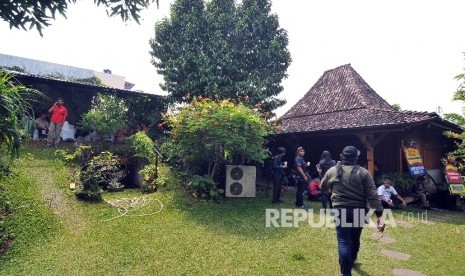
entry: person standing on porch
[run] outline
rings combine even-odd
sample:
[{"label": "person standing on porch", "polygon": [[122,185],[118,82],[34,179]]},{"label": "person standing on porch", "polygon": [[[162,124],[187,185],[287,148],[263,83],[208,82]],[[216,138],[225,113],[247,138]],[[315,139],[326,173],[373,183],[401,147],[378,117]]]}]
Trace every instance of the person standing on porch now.
[{"label": "person standing on porch", "polygon": [[60,141],[60,134],[67,116],[68,116],[68,112],[64,104],[64,100],[60,97],[48,111],[51,115],[51,117],[48,131],[47,142],[46,147],[50,147],[53,146],[57,147]]}]

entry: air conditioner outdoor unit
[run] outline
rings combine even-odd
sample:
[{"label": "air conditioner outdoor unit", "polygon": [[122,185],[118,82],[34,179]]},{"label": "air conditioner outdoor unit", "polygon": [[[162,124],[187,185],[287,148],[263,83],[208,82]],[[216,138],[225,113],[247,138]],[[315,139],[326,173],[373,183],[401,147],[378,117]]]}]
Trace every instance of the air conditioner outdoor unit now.
[{"label": "air conditioner outdoor unit", "polygon": [[226,197],[255,197],[256,191],[256,166],[231,165],[227,165],[226,168],[226,192],[225,190]]}]

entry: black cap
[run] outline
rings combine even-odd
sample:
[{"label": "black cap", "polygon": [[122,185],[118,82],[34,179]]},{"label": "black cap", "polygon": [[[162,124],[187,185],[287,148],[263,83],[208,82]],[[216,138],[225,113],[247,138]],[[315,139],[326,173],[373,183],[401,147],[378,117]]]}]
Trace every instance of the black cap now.
[{"label": "black cap", "polygon": [[360,155],[360,151],[358,150],[353,146],[348,146],[343,149],[342,154],[348,159],[354,159]]},{"label": "black cap", "polygon": [[286,153],[286,149],[283,147],[278,147],[277,151],[278,149],[278,154],[281,154]]}]

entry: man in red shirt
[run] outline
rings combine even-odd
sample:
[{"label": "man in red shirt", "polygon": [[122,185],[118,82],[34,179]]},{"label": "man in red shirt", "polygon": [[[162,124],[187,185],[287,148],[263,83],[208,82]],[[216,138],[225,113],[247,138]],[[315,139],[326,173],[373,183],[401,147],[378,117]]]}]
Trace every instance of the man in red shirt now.
[{"label": "man in red shirt", "polygon": [[55,103],[48,111],[51,115],[48,134],[46,147],[50,147],[53,144],[56,148],[60,141],[60,134],[65,120],[68,115],[67,109],[63,105],[63,100],[60,96]]}]

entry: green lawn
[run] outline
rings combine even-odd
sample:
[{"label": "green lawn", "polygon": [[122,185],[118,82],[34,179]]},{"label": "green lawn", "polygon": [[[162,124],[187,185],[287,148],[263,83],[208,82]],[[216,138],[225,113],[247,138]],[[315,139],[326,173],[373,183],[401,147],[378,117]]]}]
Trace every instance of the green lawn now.
[{"label": "green lawn", "polygon": [[[11,214],[3,218],[3,225],[14,234],[14,242],[7,253],[0,259],[0,275],[338,275],[338,268],[335,232],[334,228],[313,228],[302,222],[297,228],[281,228],[265,227],[265,208],[275,208],[264,191],[258,191],[256,198],[229,198],[219,203],[201,202],[192,199],[176,187],[169,187],[152,194],[142,194],[137,190],[128,190],[121,193],[105,194],[105,199],[112,202],[124,198],[137,198],[130,203],[137,208],[122,217],[117,209],[109,204],[90,204],[77,201],[68,187],[71,180],[67,168],[59,161],[54,160],[52,149],[30,149],[30,154],[24,154],[15,167],[15,176],[1,182],[13,206]],[[387,244],[371,239],[374,229],[365,229],[362,235],[362,247],[359,258],[360,268],[353,275],[392,275],[393,268],[404,268],[416,270],[428,275],[465,275],[463,252],[465,241],[465,215],[460,213],[432,211],[428,215],[437,218],[432,226],[410,218],[413,228],[398,227],[387,229],[385,235],[395,239],[395,243]],[[383,248],[403,252],[413,256],[407,261],[390,259],[379,252]],[[294,200],[292,194],[286,194],[282,208],[292,208]],[[407,219],[406,215],[395,211],[396,220]],[[312,207],[318,209],[320,205],[311,203]]]}]

